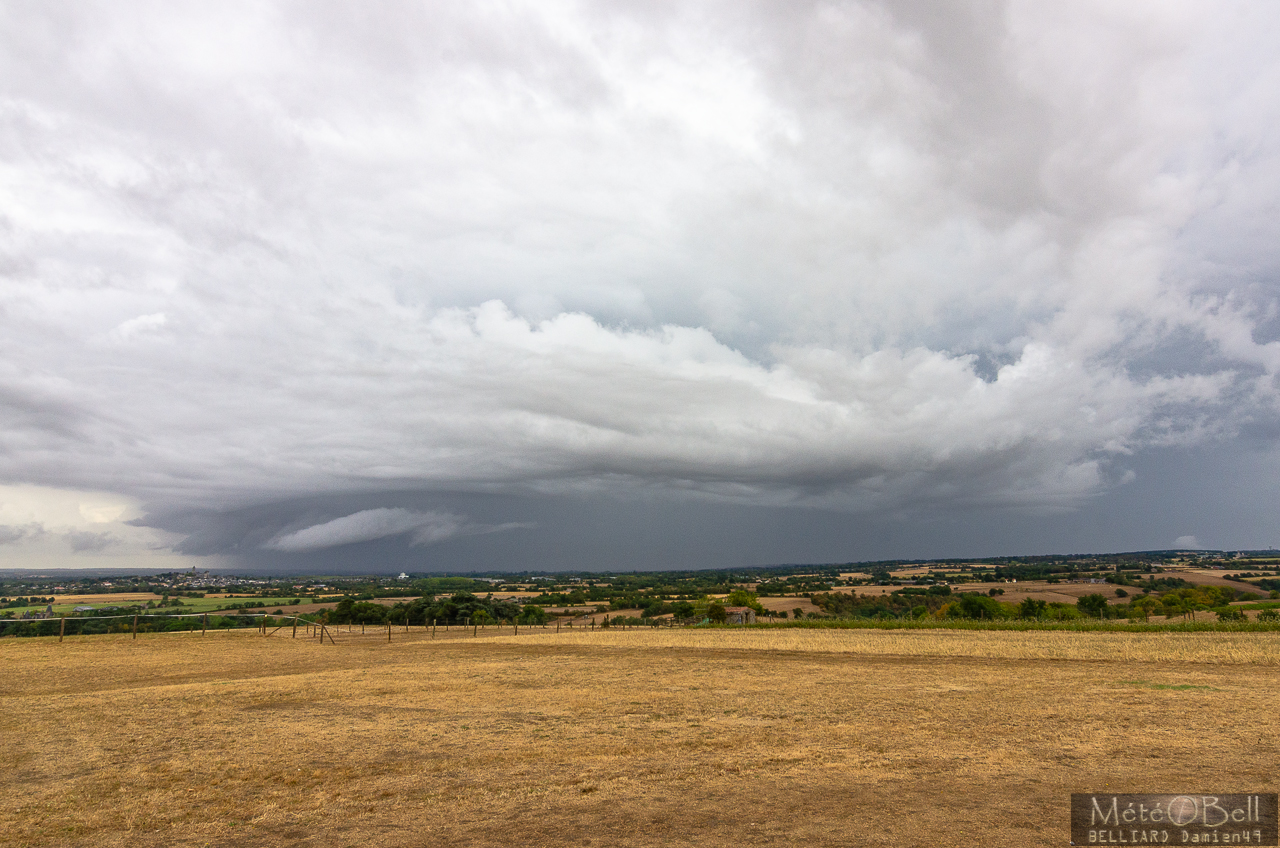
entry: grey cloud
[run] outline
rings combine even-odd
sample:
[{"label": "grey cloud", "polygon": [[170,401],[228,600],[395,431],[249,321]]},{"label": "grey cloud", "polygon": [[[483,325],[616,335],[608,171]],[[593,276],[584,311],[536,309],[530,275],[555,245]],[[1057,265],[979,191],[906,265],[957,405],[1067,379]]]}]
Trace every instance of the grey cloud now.
[{"label": "grey cloud", "polygon": [[[846,2],[785,4],[614,4],[578,9],[516,3],[498,13],[460,2],[370,8],[282,3],[241,7],[7,6],[0,14],[0,197],[0,362],[0,479],[130,492],[191,534],[178,550],[264,557],[350,545],[479,544],[465,528],[505,526],[499,514],[468,524],[449,509],[376,498],[409,490],[561,497],[638,493],[757,507],[801,506],[887,516],[960,509],[1072,511],[1123,487],[1136,458],[1272,432],[1280,410],[1280,343],[1275,340],[1280,224],[1266,212],[1280,183],[1275,7],[1245,2],[1237,10],[1113,4]],[[306,495],[355,502],[359,508],[294,509]]]},{"label": "grey cloud", "polygon": [[105,532],[79,531],[72,531],[61,534],[75,553],[97,552],[106,549],[118,543],[116,537],[109,533]]},{"label": "grey cloud", "polygon": [[[1263,548],[1280,544],[1274,532],[1274,504],[1280,496],[1280,457],[1232,442],[1204,447],[1138,454],[1128,463],[1136,474],[1131,482],[1105,490],[1072,509],[994,511],[981,504],[959,504],[940,497],[929,509],[889,515],[699,499],[632,490],[631,495],[431,493],[334,494],[217,511],[153,516],[160,525],[199,541],[201,554],[235,554],[239,569],[333,573],[599,569],[722,568],[789,562],[848,562],[861,559],[916,558],[1166,549],[1176,537],[1195,527],[1202,545],[1212,548]],[[245,545],[245,539],[270,539],[284,531],[389,504],[414,512],[437,511],[469,516],[474,523],[496,526],[513,518],[533,526],[519,532],[456,536],[435,545],[417,546],[405,535],[293,555]]]},{"label": "grey cloud", "polygon": [[19,542],[36,540],[52,535],[64,541],[74,553],[98,552],[117,544],[119,540],[112,533],[75,530],[52,533],[42,524],[33,522],[26,525],[0,525],[0,546]]},{"label": "grey cloud", "polygon": [[10,544],[27,539],[39,537],[45,533],[43,526],[33,523],[19,526],[11,525],[0,525],[0,545]]}]

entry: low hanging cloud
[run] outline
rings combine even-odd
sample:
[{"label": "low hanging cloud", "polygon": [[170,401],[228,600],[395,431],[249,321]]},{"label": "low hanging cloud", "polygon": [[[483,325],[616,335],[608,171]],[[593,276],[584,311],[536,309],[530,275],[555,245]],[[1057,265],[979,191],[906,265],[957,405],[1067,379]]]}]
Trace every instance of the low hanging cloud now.
[{"label": "low hanging cloud", "polygon": [[76,553],[90,553],[99,552],[119,544],[120,540],[108,532],[76,531],[69,531],[63,535],[71,550]]},{"label": "low hanging cloud", "polygon": [[24,540],[42,536],[45,531],[41,525],[32,523],[24,526],[0,525],[0,545],[11,544]]},{"label": "low hanging cloud", "polygon": [[471,523],[464,517],[447,512],[429,511],[421,512],[400,508],[377,508],[362,511],[281,535],[262,545],[268,549],[287,552],[305,552],[408,534],[413,546],[434,544],[456,536],[499,532],[531,526],[527,524],[511,523],[496,526]]}]

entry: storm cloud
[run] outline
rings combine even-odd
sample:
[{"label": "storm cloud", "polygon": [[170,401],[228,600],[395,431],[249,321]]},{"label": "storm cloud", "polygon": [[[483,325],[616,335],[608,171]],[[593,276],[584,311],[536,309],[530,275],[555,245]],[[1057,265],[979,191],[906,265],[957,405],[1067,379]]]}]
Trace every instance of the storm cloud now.
[{"label": "storm cloud", "polygon": [[[144,506],[132,525],[157,529],[143,548],[242,558],[336,556],[338,549],[431,557],[520,566],[538,545],[540,563],[608,565],[609,556],[571,516],[584,504],[603,527],[638,509],[659,524],[617,561],[653,566],[683,558],[658,538],[665,533],[704,548],[674,514],[694,503],[732,561],[762,557],[760,543],[724,541],[740,515],[771,516],[781,560],[946,553],[945,534],[965,553],[1058,543],[1064,532],[1009,533],[1010,521],[1070,521],[1171,464],[1188,463],[1209,486],[1235,468],[1269,468],[1277,454],[1280,354],[1280,135],[1280,13],[1273,4],[916,2],[351,5],[282,3],[8,5],[0,17],[0,483],[119,495]],[[1137,505],[1125,531],[1081,531],[1075,551],[1116,544],[1159,548],[1178,536],[1226,547],[1269,544],[1270,521],[1154,529]],[[70,555],[130,547],[115,528],[69,538]],[[1146,493],[1173,515],[1194,517],[1192,487]],[[918,548],[891,527],[904,519],[943,528]],[[1267,499],[1273,489],[1260,474],[1245,494]]]}]

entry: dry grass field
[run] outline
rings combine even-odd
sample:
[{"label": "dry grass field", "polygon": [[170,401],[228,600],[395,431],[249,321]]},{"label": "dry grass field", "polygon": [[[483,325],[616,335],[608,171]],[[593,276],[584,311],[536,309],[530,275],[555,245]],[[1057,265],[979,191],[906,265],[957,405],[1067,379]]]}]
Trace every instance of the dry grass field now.
[{"label": "dry grass field", "polygon": [[55,605],[78,604],[104,604],[108,603],[121,604],[154,601],[159,601],[162,596],[151,592],[141,592],[137,593],[68,594],[55,595]]},{"label": "dry grass field", "polygon": [[535,631],[473,638],[459,634],[338,637],[338,644],[231,633],[0,640],[0,734],[7,755],[0,798],[0,844],[28,846],[285,846],[1028,845],[1066,845],[1068,794],[1073,791],[1274,791],[1277,751],[1271,716],[1280,693],[1280,634],[1162,634],[946,631],[725,630],[544,633]]},{"label": "dry grass field", "polygon": [[785,612],[789,614],[795,609],[799,609],[806,614],[814,613],[819,615],[822,611],[812,603],[808,597],[762,597],[757,600],[765,609],[777,612]]}]

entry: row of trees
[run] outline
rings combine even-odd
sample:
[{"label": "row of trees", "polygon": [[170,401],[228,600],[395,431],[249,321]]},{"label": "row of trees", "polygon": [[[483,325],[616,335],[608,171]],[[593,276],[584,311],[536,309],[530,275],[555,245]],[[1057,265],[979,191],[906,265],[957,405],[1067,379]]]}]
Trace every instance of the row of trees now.
[{"label": "row of trees", "polygon": [[1069,620],[1082,618],[1147,620],[1154,615],[1186,617],[1197,611],[1217,610],[1222,620],[1238,620],[1244,613],[1225,606],[1235,600],[1258,599],[1258,595],[1225,587],[1186,585],[1158,596],[1146,594],[1134,598],[1126,603],[1110,603],[1107,596],[1100,594],[1085,595],[1074,604],[1048,602],[1028,597],[1018,604],[1001,602],[991,595],[972,593],[951,594],[940,587],[879,596],[838,593],[812,595],[812,601],[826,614],[839,617],[970,619],[981,620],[1016,619],[1045,620]]},{"label": "row of trees", "polygon": [[[541,605],[478,596],[464,592],[440,599],[427,597],[387,606],[352,597],[345,598],[325,614],[325,622],[341,624],[400,624],[423,625],[435,621],[439,624],[510,622],[532,625],[545,624],[551,617]],[[645,598],[636,603],[641,612],[638,620],[647,621],[663,615],[671,615],[678,620],[707,618],[713,621],[725,621],[725,607],[743,606],[752,608],[759,615],[771,615],[759,602],[755,592],[739,588],[731,591],[723,601],[713,602],[704,596],[693,599],[670,602],[655,598]]]},{"label": "row of trees", "polygon": [[31,606],[37,606],[55,603],[56,597],[44,597],[32,596],[30,597],[17,597],[11,599],[7,597],[0,597],[0,608],[21,608]]},{"label": "row of trees", "polygon": [[[0,637],[58,636],[61,631],[66,636],[131,633],[134,627],[132,615],[122,615],[108,618],[67,615],[64,630],[61,618],[0,621]],[[136,632],[145,633],[198,631],[206,628],[206,621],[203,616],[167,617],[151,617],[139,616]],[[259,617],[211,614],[207,618],[207,630],[257,627],[263,620]],[[280,623],[267,618],[268,626],[273,627]]]},{"label": "row of trees", "polygon": [[459,592],[447,598],[436,599],[429,596],[389,606],[348,597],[339,601],[335,608],[324,613],[323,618],[326,623],[345,624],[392,624],[427,625],[434,621],[440,624],[515,622],[530,625],[539,625],[547,622],[550,618],[543,608],[534,604],[521,605],[513,601],[478,597],[468,592]]}]

